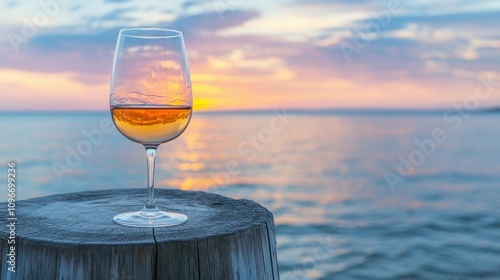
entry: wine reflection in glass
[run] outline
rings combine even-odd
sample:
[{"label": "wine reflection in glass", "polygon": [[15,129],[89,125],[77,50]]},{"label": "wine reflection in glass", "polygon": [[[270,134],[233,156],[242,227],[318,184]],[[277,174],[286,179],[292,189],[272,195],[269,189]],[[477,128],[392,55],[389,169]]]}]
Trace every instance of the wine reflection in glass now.
[{"label": "wine reflection in glass", "polygon": [[187,215],[159,210],[155,203],[154,196],[154,171],[156,150],[160,144],[170,141],[181,135],[188,125],[192,114],[192,94],[189,68],[182,33],[176,30],[156,28],[130,28],[120,30],[115,53],[110,93],[110,108],[113,121],[118,130],[126,137],[145,146],[147,158],[147,198],[144,208],[139,211],[118,214],[113,218],[114,222],[123,225],[137,227],[158,227],[178,225],[187,221]]}]

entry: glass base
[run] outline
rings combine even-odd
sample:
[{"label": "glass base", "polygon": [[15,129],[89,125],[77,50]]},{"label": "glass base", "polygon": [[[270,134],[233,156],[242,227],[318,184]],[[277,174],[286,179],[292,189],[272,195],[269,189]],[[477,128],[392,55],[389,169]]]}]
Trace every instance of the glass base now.
[{"label": "glass base", "polygon": [[118,224],[127,226],[136,227],[160,227],[173,226],[181,224],[187,221],[188,217],[186,215],[178,213],[161,211],[157,208],[152,209],[148,209],[144,208],[143,210],[134,212],[128,212],[119,214],[113,217],[113,221]]}]

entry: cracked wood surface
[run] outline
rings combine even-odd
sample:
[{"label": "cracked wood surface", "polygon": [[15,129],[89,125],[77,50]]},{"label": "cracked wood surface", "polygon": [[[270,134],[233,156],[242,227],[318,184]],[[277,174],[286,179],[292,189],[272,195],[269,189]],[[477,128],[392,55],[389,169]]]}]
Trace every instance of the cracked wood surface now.
[{"label": "cracked wood surface", "polygon": [[[203,192],[162,189],[155,190],[156,202],[160,209],[183,213],[189,217],[185,224],[172,227],[156,228],[137,228],[121,226],[112,222],[114,214],[141,209],[146,195],[146,189],[125,189],[62,194],[16,202],[16,273],[8,272],[5,258],[10,246],[5,238],[10,234],[6,226],[0,227],[2,263],[0,267],[2,279],[218,279],[279,279],[278,273],[273,216],[268,210],[256,203],[248,200],[237,200],[218,195]],[[1,202],[0,209],[7,209],[7,205]]]}]

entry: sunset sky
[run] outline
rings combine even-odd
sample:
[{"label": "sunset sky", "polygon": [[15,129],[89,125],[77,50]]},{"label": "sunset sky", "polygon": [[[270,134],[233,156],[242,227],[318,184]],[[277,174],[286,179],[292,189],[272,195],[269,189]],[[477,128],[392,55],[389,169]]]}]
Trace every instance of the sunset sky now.
[{"label": "sunset sky", "polygon": [[477,101],[481,107],[500,106],[500,48],[500,1],[436,1],[302,0],[274,1],[218,0],[213,1],[91,0],[86,1],[58,0],[24,1],[8,0],[1,3],[0,32],[0,110],[107,110],[109,102],[109,86],[114,50],[119,29],[126,27],[161,27],[178,29],[184,33],[191,71],[196,110],[266,109],[279,107],[300,108],[445,108],[471,100],[479,86],[489,79],[483,87],[485,97]]}]

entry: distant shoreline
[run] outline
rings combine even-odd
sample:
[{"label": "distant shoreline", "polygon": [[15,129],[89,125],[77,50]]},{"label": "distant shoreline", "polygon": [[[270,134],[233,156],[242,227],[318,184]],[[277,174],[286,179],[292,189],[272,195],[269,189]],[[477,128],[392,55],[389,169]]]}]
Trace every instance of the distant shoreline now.
[{"label": "distant shoreline", "polygon": [[[301,115],[427,115],[442,114],[451,109],[449,108],[433,109],[367,109],[361,108],[351,109],[330,109],[326,108],[318,109],[302,109],[293,108],[285,110],[287,113]],[[74,111],[34,111],[22,110],[16,111],[0,111],[0,115],[59,115],[63,114],[80,115],[105,114],[109,114],[109,111],[88,111],[84,110]],[[194,114],[209,115],[262,115],[273,114],[275,109],[259,109],[257,110],[225,110],[203,111],[193,111]],[[474,111],[468,111],[468,113],[477,114],[495,114],[500,113],[500,107],[496,107],[494,108],[485,108]],[[284,110],[281,108],[277,108],[281,110]]]}]

